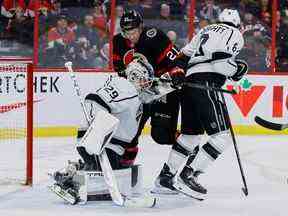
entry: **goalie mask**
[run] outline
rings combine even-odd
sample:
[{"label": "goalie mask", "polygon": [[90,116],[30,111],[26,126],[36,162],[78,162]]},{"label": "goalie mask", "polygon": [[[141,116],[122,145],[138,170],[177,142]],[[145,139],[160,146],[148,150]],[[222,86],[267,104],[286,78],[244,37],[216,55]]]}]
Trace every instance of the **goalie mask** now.
[{"label": "goalie mask", "polygon": [[134,85],[137,90],[138,91],[142,91],[150,89],[153,83],[153,67],[147,61],[143,61],[145,60],[139,58],[132,61],[127,67],[125,71],[125,72],[127,76],[127,80],[128,80]]}]

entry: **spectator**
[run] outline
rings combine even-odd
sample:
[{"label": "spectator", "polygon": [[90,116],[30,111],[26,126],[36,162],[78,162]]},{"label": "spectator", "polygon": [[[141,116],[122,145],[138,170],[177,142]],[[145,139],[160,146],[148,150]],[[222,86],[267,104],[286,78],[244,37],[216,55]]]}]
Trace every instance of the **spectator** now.
[{"label": "spectator", "polygon": [[140,4],[140,0],[126,0],[128,1],[124,1],[124,6],[125,10],[135,10],[139,13],[140,13],[141,16],[144,17],[144,11],[142,5]]},{"label": "spectator", "polygon": [[94,27],[98,30],[99,36],[99,41],[101,44],[102,46],[105,42],[104,41],[108,36],[107,37],[108,31],[107,19],[106,16],[104,14],[103,10],[102,5],[98,2],[94,8],[93,11],[92,15],[94,18]]},{"label": "spectator", "polygon": [[68,26],[68,22],[66,16],[61,15],[63,16],[59,16],[55,27],[51,28],[48,32],[48,39],[47,56],[49,56],[48,61],[46,62],[48,65],[59,66],[63,66],[65,60],[70,53],[71,44],[75,39],[75,34]]},{"label": "spectator", "polygon": [[271,9],[272,3],[272,1],[270,0],[260,0],[260,4],[259,2],[260,6],[261,13],[260,16],[261,14],[261,19],[263,19],[265,14],[266,13],[267,13],[271,14],[272,8]]},{"label": "spectator", "polygon": [[288,71],[288,32],[288,20],[286,15],[286,18],[284,13],[281,17],[281,14],[279,10],[277,13],[276,25],[277,27],[277,46],[276,61],[277,67],[279,70],[280,71]]},{"label": "spectator", "polygon": [[170,40],[173,44],[176,44],[177,39],[177,35],[175,31],[170,30],[170,31],[167,32],[167,35]]},{"label": "spectator", "polygon": [[33,21],[30,17],[24,16],[24,14],[26,10],[25,5],[22,6],[18,6],[16,7],[14,15],[12,19],[11,18],[9,24],[8,28],[10,32],[16,40],[22,44],[25,44],[31,46],[29,47],[33,47],[33,34],[30,33],[33,32],[34,27],[33,26]]},{"label": "spectator", "polygon": [[116,8],[115,22],[115,26],[114,35],[115,35],[121,32],[120,23],[120,19],[124,12],[124,9],[122,5],[117,5]]},{"label": "spectator", "polygon": [[2,15],[8,18],[13,18],[13,17],[15,14],[20,12],[24,14],[27,6],[25,2],[20,0],[13,1],[11,0],[4,0],[2,1],[1,2],[1,15]]},{"label": "spectator", "polygon": [[107,68],[109,63],[109,43],[108,43],[104,44],[104,45],[100,51],[100,52],[99,56],[95,59],[95,61],[94,65],[98,68]]},{"label": "spectator", "polygon": [[99,39],[100,39],[99,35],[94,27],[94,21],[93,16],[87,14],[84,18],[84,26],[80,26],[78,30],[77,28],[76,35],[76,40],[73,47],[75,48],[75,56],[76,66],[85,67],[92,67],[96,66],[93,63],[94,59],[95,59],[99,52]]},{"label": "spectator", "polygon": [[243,34],[245,41],[245,47],[240,55],[246,60],[250,68],[250,71],[265,72],[269,71],[270,63],[268,60],[270,55],[267,51],[271,43],[271,37],[270,33],[265,26],[260,23],[260,19],[258,21],[252,13],[248,12],[244,14],[243,24],[242,29],[243,27]]},{"label": "spectator", "polygon": [[264,24],[268,27],[268,26],[271,27],[271,20],[272,22],[271,18],[271,14],[268,12],[264,12],[262,15],[262,20]]},{"label": "spectator", "polygon": [[175,18],[183,20],[187,4],[187,0],[178,0],[174,1],[171,1],[170,5],[171,7],[171,13],[173,16]]},{"label": "spectator", "polygon": [[96,4],[93,10],[92,15],[94,18],[94,25],[98,30],[102,31],[106,31],[106,17],[105,17],[102,9],[102,5],[100,4]]},{"label": "spectator", "polygon": [[215,5],[214,2],[214,0],[205,0],[205,2],[201,7],[200,14],[200,18],[202,18],[210,21],[210,23],[215,23],[217,20],[221,11],[220,7]]},{"label": "spectator", "polygon": [[[48,14],[52,9],[52,5],[50,1],[46,0],[39,0],[39,9],[40,13],[46,16],[48,15]],[[31,17],[35,17],[35,12],[34,12],[36,8],[36,1],[30,1],[26,12],[26,15]]]},{"label": "spectator", "polygon": [[144,19],[150,19],[155,17],[155,10],[154,6],[156,5],[153,4],[153,0],[142,0],[141,5],[141,6],[143,10],[143,15]]},{"label": "spectator", "polygon": [[169,5],[164,3],[165,4],[161,4],[160,11],[160,19],[168,21],[172,20],[171,19],[170,7]]},{"label": "spectator", "polygon": [[[152,19],[151,22],[152,27],[154,25],[161,29],[161,30],[167,34],[167,32],[171,30],[175,30],[175,29],[177,25],[173,21],[170,12],[170,7],[169,5],[164,3],[165,4],[161,4],[160,9],[160,13],[158,19]],[[149,22],[148,24],[150,24]]]}]

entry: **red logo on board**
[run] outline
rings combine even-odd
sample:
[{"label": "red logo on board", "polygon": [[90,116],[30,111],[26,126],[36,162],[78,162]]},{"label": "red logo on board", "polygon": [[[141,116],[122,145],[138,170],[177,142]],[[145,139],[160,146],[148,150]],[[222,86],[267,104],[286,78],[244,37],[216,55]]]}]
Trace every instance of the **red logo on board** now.
[{"label": "red logo on board", "polygon": [[[234,100],[238,106],[242,114],[246,117],[249,113],[256,103],[258,99],[262,94],[266,87],[264,86],[252,86],[250,90],[249,91],[239,90],[241,91],[237,94],[232,96]],[[232,90],[233,86],[229,85],[226,87],[231,90]]]}]

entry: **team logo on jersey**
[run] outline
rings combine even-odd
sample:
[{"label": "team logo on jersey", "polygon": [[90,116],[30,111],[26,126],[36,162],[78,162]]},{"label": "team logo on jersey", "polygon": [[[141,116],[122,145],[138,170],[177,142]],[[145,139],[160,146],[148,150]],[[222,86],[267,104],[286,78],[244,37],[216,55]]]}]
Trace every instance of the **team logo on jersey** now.
[{"label": "team logo on jersey", "polygon": [[131,63],[134,57],[134,49],[130,49],[132,50],[129,50],[125,53],[123,58],[123,62],[126,66],[130,63]]},{"label": "team logo on jersey", "polygon": [[125,54],[123,58],[123,62],[126,66],[130,63],[136,58],[140,58],[143,59],[143,60],[148,62],[147,58],[142,54],[137,52],[136,53],[134,49],[130,49],[132,50],[128,50]]},{"label": "team logo on jersey", "polygon": [[154,28],[150,29],[146,32],[146,34],[147,36],[151,38],[152,38],[157,34],[157,30]]}]

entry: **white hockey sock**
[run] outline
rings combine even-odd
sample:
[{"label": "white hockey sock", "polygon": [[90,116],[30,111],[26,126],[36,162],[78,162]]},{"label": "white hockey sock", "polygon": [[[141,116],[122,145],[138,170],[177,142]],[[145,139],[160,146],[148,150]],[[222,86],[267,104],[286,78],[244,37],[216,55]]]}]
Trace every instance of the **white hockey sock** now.
[{"label": "white hockey sock", "polygon": [[193,153],[194,148],[200,144],[202,137],[202,135],[185,135],[181,134],[177,139],[177,143],[174,144],[168,158],[167,165],[169,166],[170,170],[173,174],[175,174],[181,166],[187,157],[192,151]]},{"label": "white hockey sock", "polygon": [[219,155],[223,153],[227,148],[232,143],[230,133],[227,131],[218,134],[212,135],[206,144],[203,145],[200,149],[198,153],[193,161],[190,166],[196,171],[200,171],[203,172],[217,159]]},{"label": "white hockey sock", "polygon": [[169,157],[167,163],[168,167],[169,166],[171,173],[175,174],[178,170],[184,161],[186,157],[186,155],[180,153],[172,149],[170,152]]}]

